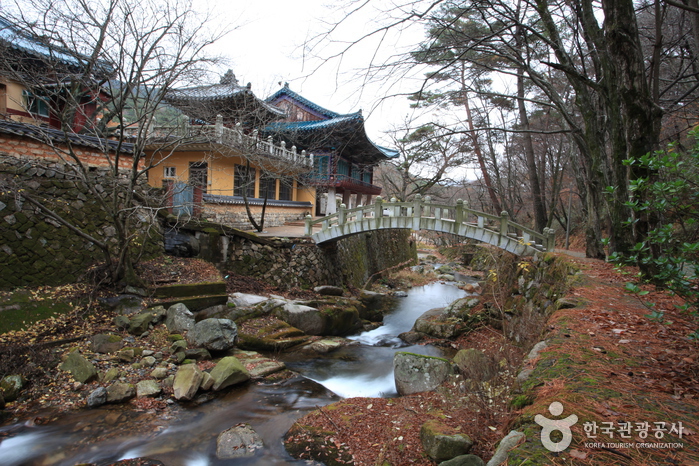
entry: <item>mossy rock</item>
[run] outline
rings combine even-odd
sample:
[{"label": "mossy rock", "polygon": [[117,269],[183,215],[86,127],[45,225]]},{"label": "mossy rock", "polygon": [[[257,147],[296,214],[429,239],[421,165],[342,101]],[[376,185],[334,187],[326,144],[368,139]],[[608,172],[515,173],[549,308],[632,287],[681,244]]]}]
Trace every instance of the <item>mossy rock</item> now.
[{"label": "mossy rock", "polygon": [[362,321],[357,308],[352,306],[348,307],[336,306],[320,309],[320,312],[325,321],[325,328],[324,335],[333,336],[341,336],[350,335],[354,333],[362,327]]},{"label": "mossy rock", "polygon": [[300,330],[279,319],[259,318],[253,318],[245,321],[246,322],[238,327],[238,347],[245,350],[262,351],[277,351],[287,349],[307,342],[309,337]]}]

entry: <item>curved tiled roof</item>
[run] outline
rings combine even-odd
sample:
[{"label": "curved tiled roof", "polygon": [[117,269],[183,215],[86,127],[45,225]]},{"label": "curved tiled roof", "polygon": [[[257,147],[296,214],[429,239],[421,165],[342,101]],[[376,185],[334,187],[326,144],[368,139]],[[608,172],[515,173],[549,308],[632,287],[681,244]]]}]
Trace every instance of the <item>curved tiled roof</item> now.
[{"label": "curved tiled roof", "polygon": [[[58,62],[72,68],[76,67],[83,68],[90,59],[90,58],[77,52],[71,51],[64,48],[58,47],[29,33],[24,31],[20,27],[0,15],[0,42],[10,48],[25,54],[45,61]],[[112,66],[106,62],[102,61],[97,62],[99,72],[105,75],[113,74],[114,70]]]},{"label": "curved tiled roof", "polygon": [[5,120],[0,120],[0,133],[12,134],[20,136],[28,137],[34,140],[46,143],[55,143],[62,144],[69,141],[71,144],[98,149],[102,151],[106,150],[111,151],[119,150],[123,153],[132,155],[135,151],[135,147],[133,144],[81,134],[65,132],[60,130],[11,121]]},{"label": "curved tiled roof", "polygon": [[329,119],[344,116],[350,116],[348,115],[342,115],[320,106],[314,103],[288,88],[288,83],[285,83],[284,87],[266,99],[265,100],[266,102],[271,103],[281,99],[285,96],[287,96],[291,99],[313,111],[322,115]]},{"label": "curved tiled roof", "polygon": [[350,151],[352,155],[376,161],[381,158],[397,158],[400,152],[373,143],[366,134],[364,126],[364,120],[361,110],[350,114],[340,114],[324,108],[312,102],[289,89],[288,83],[281,89],[265,100],[270,103],[282,100],[290,100],[297,104],[310,110],[324,118],[319,120],[274,122],[268,124],[264,130],[265,134],[280,137],[306,150],[312,151],[326,149],[344,151]]},{"label": "curved tiled roof", "polygon": [[171,105],[178,108],[191,117],[207,121],[216,118],[217,113],[230,118],[242,120],[248,118],[258,124],[257,120],[268,121],[287,116],[284,111],[255,96],[251,89],[250,84],[241,87],[230,69],[221,79],[221,83],[194,87],[169,90],[165,96],[165,101]]}]

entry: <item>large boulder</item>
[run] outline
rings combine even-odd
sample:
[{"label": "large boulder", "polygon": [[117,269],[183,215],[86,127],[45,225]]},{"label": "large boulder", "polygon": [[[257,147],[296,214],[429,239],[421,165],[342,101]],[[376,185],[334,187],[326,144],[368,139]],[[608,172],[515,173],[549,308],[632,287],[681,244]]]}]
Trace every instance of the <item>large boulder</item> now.
[{"label": "large boulder", "polygon": [[452,317],[447,314],[443,308],[436,308],[428,311],[421,315],[416,321],[413,327],[413,331],[429,335],[433,337],[445,339],[454,338],[465,332],[468,328],[464,321],[459,318]]},{"label": "large boulder", "polygon": [[10,402],[15,401],[18,397],[26,382],[25,378],[20,375],[10,375],[2,378],[0,382],[0,395],[2,395],[4,406],[4,402]]},{"label": "large boulder", "polygon": [[228,356],[220,360],[215,367],[211,370],[210,374],[214,379],[212,390],[217,391],[232,385],[244,382],[250,379],[250,375],[241,362],[235,356]]},{"label": "large boulder", "polygon": [[363,325],[356,305],[343,302],[322,305],[320,309],[302,304],[287,302],[273,310],[273,315],[309,335],[328,335],[341,336],[353,334]]},{"label": "large boulder", "polygon": [[426,422],[421,426],[420,433],[420,439],[427,455],[435,461],[440,462],[452,459],[461,455],[467,454],[473,444],[472,440],[468,435],[459,432],[438,420],[431,420]]},{"label": "large boulder", "polygon": [[273,314],[290,325],[299,329],[308,335],[323,335],[325,330],[325,320],[318,309],[304,305],[292,303],[286,303],[274,309]]},{"label": "large boulder", "polygon": [[195,324],[195,318],[191,311],[182,303],[178,303],[169,307],[166,314],[165,324],[170,333],[179,333],[187,331],[193,328]]},{"label": "large boulder", "polygon": [[219,434],[217,441],[217,449],[216,454],[219,459],[230,459],[248,457],[254,456],[256,452],[264,447],[262,439],[252,428],[249,424],[241,424],[233,427]]},{"label": "large boulder", "polygon": [[364,319],[376,322],[382,321],[385,314],[386,314],[394,308],[395,300],[391,297],[384,294],[367,290],[361,290],[359,298],[361,305],[359,308],[360,317]]},{"label": "large boulder", "polygon": [[187,342],[192,346],[205,348],[214,351],[225,351],[234,347],[237,341],[238,335],[236,323],[228,319],[221,319],[209,318],[196,323],[186,336]]},{"label": "large boulder", "polygon": [[245,320],[245,324],[241,327],[239,335],[238,347],[246,350],[263,351],[280,351],[307,342],[310,337],[306,336],[302,331],[275,317],[259,317]]},{"label": "large boulder", "polygon": [[75,380],[81,383],[88,383],[98,378],[98,372],[93,364],[76,351],[74,351],[69,353],[60,367],[61,370],[70,372]]},{"label": "large boulder", "polygon": [[450,361],[442,358],[435,357],[405,352],[397,352],[394,357],[394,374],[395,384],[399,395],[408,395],[433,390],[447,379],[452,372],[452,367]]},{"label": "large boulder", "polygon": [[179,367],[175,377],[173,387],[174,397],[179,400],[192,400],[200,386],[203,378],[202,372],[196,364],[186,364]]}]

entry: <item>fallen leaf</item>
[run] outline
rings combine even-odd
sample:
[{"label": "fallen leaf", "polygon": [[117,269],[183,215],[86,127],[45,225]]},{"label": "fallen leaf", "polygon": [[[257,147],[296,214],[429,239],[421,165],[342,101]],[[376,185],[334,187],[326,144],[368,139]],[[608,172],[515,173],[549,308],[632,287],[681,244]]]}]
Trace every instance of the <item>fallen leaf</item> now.
[{"label": "fallen leaf", "polygon": [[574,449],[569,452],[570,456],[574,458],[583,460],[587,458],[588,454],[584,452]]}]

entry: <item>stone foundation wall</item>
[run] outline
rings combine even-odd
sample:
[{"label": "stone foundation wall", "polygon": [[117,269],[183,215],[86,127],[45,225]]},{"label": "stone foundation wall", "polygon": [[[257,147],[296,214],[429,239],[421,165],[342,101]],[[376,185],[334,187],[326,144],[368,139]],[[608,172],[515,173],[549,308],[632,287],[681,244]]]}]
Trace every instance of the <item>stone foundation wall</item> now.
[{"label": "stone foundation wall", "polygon": [[[252,226],[248,218],[244,206],[240,205],[220,204],[204,203],[202,209],[201,218],[209,221],[245,230],[251,230]],[[281,226],[288,222],[297,221],[303,221],[310,208],[276,207],[267,206],[265,213],[265,228]],[[262,210],[260,206],[250,206],[254,219],[259,223]]]},{"label": "stone foundation wall", "polygon": [[191,225],[181,227],[166,236],[166,241],[172,249],[177,242],[178,249],[189,255],[195,255],[215,263],[223,272],[253,277],[283,289],[299,288],[308,289],[321,285],[333,285],[360,288],[376,273],[404,262],[417,259],[417,251],[409,230],[385,230],[355,235],[324,246],[318,246],[310,238],[263,238],[229,229],[209,225],[204,227]]},{"label": "stone foundation wall", "polygon": [[[17,193],[17,189],[25,189],[36,199],[40,199],[49,208],[97,239],[108,242],[116,236],[116,230],[90,193],[80,182],[75,181],[61,162],[22,159],[0,153],[0,271],[0,287],[5,289],[19,286],[58,285],[76,282],[90,266],[104,260],[102,252],[93,244],[80,237],[66,227],[42,214],[37,208],[25,201]],[[93,173],[97,180],[96,189],[108,189],[106,169],[96,168]],[[152,253],[162,250],[159,232],[154,243],[149,242],[148,250]],[[142,219],[145,225],[151,225],[150,218],[143,212]],[[145,235],[140,235],[134,240],[144,242]]]}]

